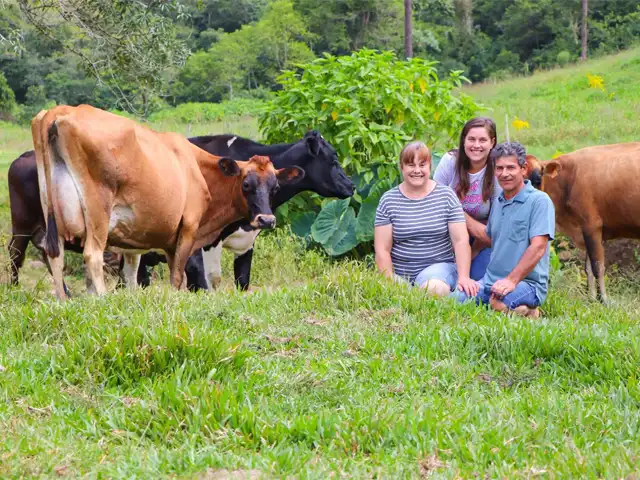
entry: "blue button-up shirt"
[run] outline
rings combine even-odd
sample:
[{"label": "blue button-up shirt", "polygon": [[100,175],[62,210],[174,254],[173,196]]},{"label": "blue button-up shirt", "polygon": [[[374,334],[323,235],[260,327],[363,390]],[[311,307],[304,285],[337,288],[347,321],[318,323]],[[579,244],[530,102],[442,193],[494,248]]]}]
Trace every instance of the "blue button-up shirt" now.
[{"label": "blue button-up shirt", "polygon": [[[489,264],[483,280],[485,287],[493,285],[497,280],[507,277],[520,261],[534,236],[548,235],[550,240],[554,239],[555,227],[555,209],[550,197],[545,193],[534,188],[529,180],[525,180],[525,186],[513,198],[506,200],[503,192],[492,205],[486,232],[492,238],[492,251]],[[535,267],[523,280],[535,288],[538,300],[542,303],[546,299],[549,274],[549,263],[550,245],[549,241],[544,255]]]}]

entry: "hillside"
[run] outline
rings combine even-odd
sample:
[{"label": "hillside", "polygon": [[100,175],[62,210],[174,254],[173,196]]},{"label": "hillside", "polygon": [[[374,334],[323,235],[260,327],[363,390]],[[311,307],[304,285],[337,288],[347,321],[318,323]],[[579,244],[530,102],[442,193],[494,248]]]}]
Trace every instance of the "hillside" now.
[{"label": "hillside", "polygon": [[[530,127],[516,130],[513,125],[509,126],[511,139],[521,141],[530,152],[546,160],[559,151],[565,153],[585,146],[640,140],[640,48],[628,51],[579,64],[497,83],[485,83],[466,87],[464,91],[489,108],[486,114],[494,118],[498,125],[500,142],[505,140],[505,113],[509,114],[511,122],[515,116],[530,123]],[[590,88],[587,74],[601,76],[604,89]]]}]

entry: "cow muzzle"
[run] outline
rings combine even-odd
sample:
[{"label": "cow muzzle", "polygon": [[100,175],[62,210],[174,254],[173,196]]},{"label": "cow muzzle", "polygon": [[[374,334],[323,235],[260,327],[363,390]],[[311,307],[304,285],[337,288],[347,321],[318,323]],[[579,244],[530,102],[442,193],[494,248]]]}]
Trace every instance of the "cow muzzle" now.
[{"label": "cow muzzle", "polygon": [[276,223],[276,217],[273,215],[260,214],[255,217],[251,224],[254,228],[265,229],[271,229],[275,227]]}]

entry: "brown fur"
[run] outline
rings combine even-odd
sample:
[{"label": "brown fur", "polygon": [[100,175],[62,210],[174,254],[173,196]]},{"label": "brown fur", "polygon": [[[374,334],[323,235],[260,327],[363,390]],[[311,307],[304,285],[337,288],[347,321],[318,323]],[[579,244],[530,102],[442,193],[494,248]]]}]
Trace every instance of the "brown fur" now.
[{"label": "brown fur", "polygon": [[[158,133],[125,118],[85,105],[76,107],[59,106],[37,116],[31,124],[37,160],[43,212],[52,213],[57,225],[59,251],[63,252],[63,239],[81,238],[84,243],[85,261],[97,293],[105,292],[102,276],[102,255],[107,245],[136,250],[163,249],[167,255],[171,272],[171,283],[177,288],[181,286],[185,263],[193,250],[213,241],[227,224],[248,217],[248,205],[242,193],[242,180],[250,172],[256,172],[261,177],[277,174],[267,157],[258,157],[246,162],[237,162],[240,174],[227,177],[217,165],[220,159],[191,144],[186,138],[174,133]],[[77,209],[68,185],[64,188],[57,170],[61,164],[66,165],[79,196],[81,209]],[[65,298],[61,285],[61,266],[55,268],[51,262],[58,298]]]},{"label": "brown fur", "polygon": [[584,148],[561,156],[551,161],[541,162],[533,157],[531,168],[542,172],[542,189],[552,198],[556,211],[556,226],[558,231],[570,237],[579,248],[586,249],[588,257],[586,267],[589,278],[590,293],[595,293],[594,280],[590,270],[594,272],[598,280],[599,294],[601,301],[607,300],[604,285],[604,249],[601,241],[617,238],[640,238],[640,184],[637,179],[640,178],[640,142],[607,145]]}]

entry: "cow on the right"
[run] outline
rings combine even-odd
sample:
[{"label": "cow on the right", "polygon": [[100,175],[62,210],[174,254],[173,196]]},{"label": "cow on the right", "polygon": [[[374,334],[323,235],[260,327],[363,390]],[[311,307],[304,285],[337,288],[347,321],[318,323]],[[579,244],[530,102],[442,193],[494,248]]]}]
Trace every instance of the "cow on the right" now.
[{"label": "cow on the right", "polygon": [[577,247],[587,250],[585,267],[590,295],[595,296],[597,283],[597,299],[604,303],[608,301],[604,282],[605,256],[603,241],[618,238],[640,238],[640,142],[634,142],[588,147],[562,155],[550,161],[540,161],[531,156],[527,159],[529,164],[528,175],[533,184],[548,194],[554,203],[556,214],[556,230],[571,238]]}]

